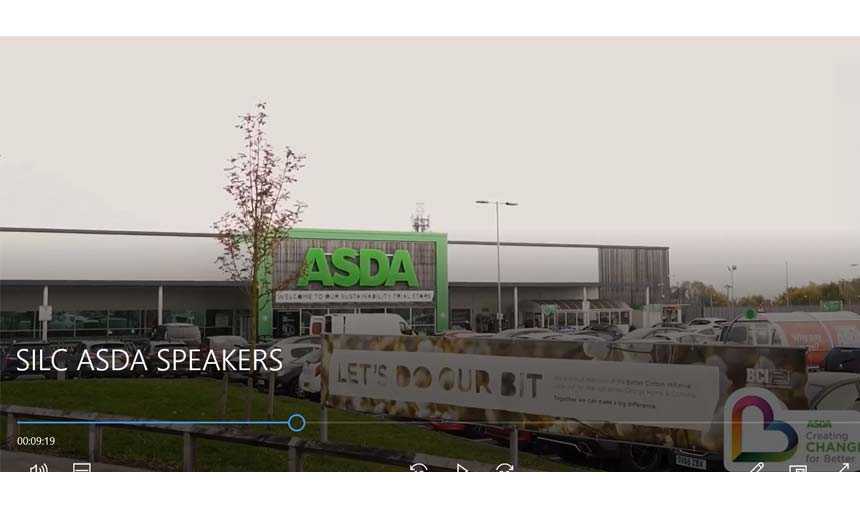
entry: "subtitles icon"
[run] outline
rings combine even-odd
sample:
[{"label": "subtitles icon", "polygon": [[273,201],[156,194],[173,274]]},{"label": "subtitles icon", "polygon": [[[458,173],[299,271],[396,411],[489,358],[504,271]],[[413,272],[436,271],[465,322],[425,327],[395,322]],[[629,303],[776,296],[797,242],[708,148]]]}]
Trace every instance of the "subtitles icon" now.
[{"label": "subtitles icon", "polygon": [[73,472],[91,472],[91,463],[87,462],[85,463],[74,463],[73,466]]},{"label": "subtitles icon", "polygon": [[807,472],[808,470],[807,465],[790,465],[789,468],[789,472]]}]

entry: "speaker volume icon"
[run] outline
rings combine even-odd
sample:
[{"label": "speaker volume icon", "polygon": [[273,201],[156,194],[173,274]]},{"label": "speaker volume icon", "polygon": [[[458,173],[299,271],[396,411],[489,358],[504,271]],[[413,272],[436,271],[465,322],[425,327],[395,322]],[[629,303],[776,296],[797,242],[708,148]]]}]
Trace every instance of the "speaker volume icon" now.
[{"label": "speaker volume icon", "polygon": [[43,463],[40,465],[35,464],[29,468],[30,473],[31,472],[49,472],[48,467],[46,463]]}]

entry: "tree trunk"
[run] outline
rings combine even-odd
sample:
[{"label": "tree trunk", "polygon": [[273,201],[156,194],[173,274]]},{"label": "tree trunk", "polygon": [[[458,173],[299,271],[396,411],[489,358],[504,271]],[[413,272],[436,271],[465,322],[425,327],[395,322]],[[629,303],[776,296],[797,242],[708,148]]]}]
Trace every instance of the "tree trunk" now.
[{"label": "tree trunk", "polygon": [[[250,291],[250,330],[249,334],[250,352],[252,362],[255,348],[256,350],[259,311],[258,284],[258,265],[255,258],[252,265],[254,269],[252,277],[252,283]],[[245,400],[245,421],[250,422],[252,418],[252,403],[255,369],[252,369],[249,373],[247,380]]]}]

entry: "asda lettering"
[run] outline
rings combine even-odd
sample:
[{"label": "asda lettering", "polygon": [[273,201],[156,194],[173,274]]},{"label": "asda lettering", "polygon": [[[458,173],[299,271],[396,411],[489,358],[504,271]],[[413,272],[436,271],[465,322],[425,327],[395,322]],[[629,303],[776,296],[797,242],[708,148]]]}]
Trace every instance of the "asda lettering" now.
[{"label": "asda lettering", "polygon": [[323,248],[310,248],[307,252],[305,259],[307,265],[306,272],[297,282],[297,287],[306,287],[313,282],[318,282],[327,287],[353,287],[357,285],[361,287],[393,287],[400,283],[405,283],[410,287],[419,287],[411,257],[407,250],[396,250],[390,258],[383,251],[376,249],[357,249],[347,247],[335,249],[331,254],[330,264]]}]

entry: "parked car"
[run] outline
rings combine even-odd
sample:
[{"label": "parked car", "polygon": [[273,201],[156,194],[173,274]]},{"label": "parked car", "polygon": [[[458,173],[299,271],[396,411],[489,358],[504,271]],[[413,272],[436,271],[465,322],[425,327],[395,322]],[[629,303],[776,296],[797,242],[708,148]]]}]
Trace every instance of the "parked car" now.
[{"label": "parked car", "polygon": [[662,327],[667,328],[684,329],[688,326],[685,323],[664,321],[663,322],[659,322],[651,325],[651,327]]},{"label": "parked car", "polygon": [[[139,377],[145,375],[145,371],[139,367],[132,370],[131,368],[114,370],[115,366],[106,366],[96,358],[100,355],[109,362],[114,354],[116,363],[123,366],[126,361],[131,363],[133,349],[128,343],[117,341],[93,340],[86,340],[79,343],[68,352],[67,369],[68,377],[92,378],[123,377]],[[81,361],[88,356],[92,365]]]},{"label": "parked car", "polygon": [[314,361],[315,356],[308,356],[300,373],[298,381],[298,385],[305,397],[312,399],[319,399],[321,391],[321,359]]},{"label": "parked car", "polygon": [[825,357],[823,363],[823,370],[827,371],[860,373],[860,348],[856,347],[835,347]]},{"label": "parked car", "polygon": [[600,333],[590,332],[569,333],[560,334],[550,337],[549,340],[569,342],[579,342],[594,341],[603,342],[613,340],[608,336]]},{"label": "parked car", "polygon": [[504,338],[508,339],[521,338],[525,338],[529,335],[534,334],[542,334],[553,333],[552,330],[545,328],[516,328],[512,329],[507,329],[494,334],[495,338]]},{"label": "parked car", "polygon": [[808,373],[806,392],[809,400],[809,409],[814,410],[851,410],[860,412],[860,374],[848,372],[833,372],[820,371]]},{"label": "parked car", "polygon": [[617,340],[616,335],[617,334],[594,330],[586,330],[579,331],[571,335],[571,337],[581,340],[588,340],[611,341]]},{"label": "parked car", "polygon": [[[284,366],[301,358],[315,350],[319,350],[319,345],[308,343],[300,343],[281,341],[270,347],[270,354],[278,358]],[[268,383],[269,371],[277,366],[270,360],[266,368],[259,373],[257,383],[265,388]],[[282,386],[278,381],[280,370],[276,374],[276,385]]]},{"label": "parked car", "polygon": [[646,340],[652,338],[657,335],[662,334],[677,333],[681,331],[680,329],[672,327],[651,327],[647,328],[640,328],[632,331],[620,338],[621,341],[633,341]]},{"label": "parked car", "polygon": [[716,342],[718,340],[720,332],[720,327],[709,327],[707,328],[702,328],[695,331],[697,334],[707,338],[712,342]]},{"label": "parked car", "polygon": [[[150,341],[145,349],[141,349],[147,364],[147,376],[152,377],[179,377],[183,376],[194,377],[200,372],[191,370],[191,348],[183,342]],[[163,350],[167,350],[167,352],[162,353],[162,357],[170,362],[169,370],[159,371],[159,368],[165,368],[165,363],[159,358],[158,353]],[[179,361],[183,352],[186,357],[184,361]],[[178,362],[174,363],[174,352],[176,352],[176,357]],[[202,361],[198,360],[197,367],[201,366]],[[199,357],[199,353],[195,355]]]},{"label": "parked car", "polygon": [[550,331],[543,333],[535,333],[523,335],[521,338],[531,340],[554,340],[566,337],[567,336],[571,336],[574,334],[564,334]]},{"label": "parked car", "polygon": [[707,317],[693,319],[685,325],[689,329],[698,329],[715,328],[719,329],[722,324],[727,322],[727,320],[723,318]]},{"label": "parked car", "polygon": [[[229,353],[233,350],[250,347],[247,340],[240,336],[228,335],[221,335],[217,336],[210,336],[203,340],[200,346],[201,354],[205,360],[210,351],[214,352],[214,357],[220,364]],[[209,368],[206,373],[211,377],[221,378],[223,373],[220,369],[214,368]],[[238,355],[233,355],[230,359],[234,364],[238,364],[239,360]],[[241,376],[238,372],[234,372],[234,374]]]},{"label": "parked car", "polygon": [[195,325],[186,323],[169,323],[156,326],[150,336],[150,340],[157,341],[183,342],[189,346],[195,348],[201,345],[201,333],[199,327]]},{"label": "parked car", "polygon": [[612,337],[611,341],[619,339],[625,334],[620,327],[612,324],[593,323],[583,328],[576,333],[593,332],[600,333],[608,335]]},{"label": "parked car", "polygon": [[288,395],[301,398],[305,397],[305,392],[298,381],[304,367],[309,363],[319,363],[321,360],[321,351],[319,346],[306,346],[312,350],[299,357],[283,365],[285,366],[277,373],[276,380],[278,387],[283,389]]},{"label": "parked car", "polygon": [[679,331],[681,332],[667,333],[658,333],[651,336],[651,339],[665,340],[682,344],[707,344],[715,341],[713,338],[709,338],[699,333],[693,332],[687,332]]},{"label": "parked car", "polygon": [[464,329],[451,329],[444,332],[442,336],[451,337],[467,337],[472,336],[476,334],[476,332],[470,330]]},{"label": "parked car", "polygon": [[[51,363],[48,357],[54,348],[46,341],[27,341],[25,342],[14,342],[5,346],[0,352],[0,379],[11,380],[21,377],[33,377],[38,376],[56,378],[56,371],[41,371],[34,365],[33,360],[45,367],[51,367]],[[19,359],[19,352],[28,362],[26,371],[23,364]],[[58,358],[56,363],[61,365],[63,360]]]}]

